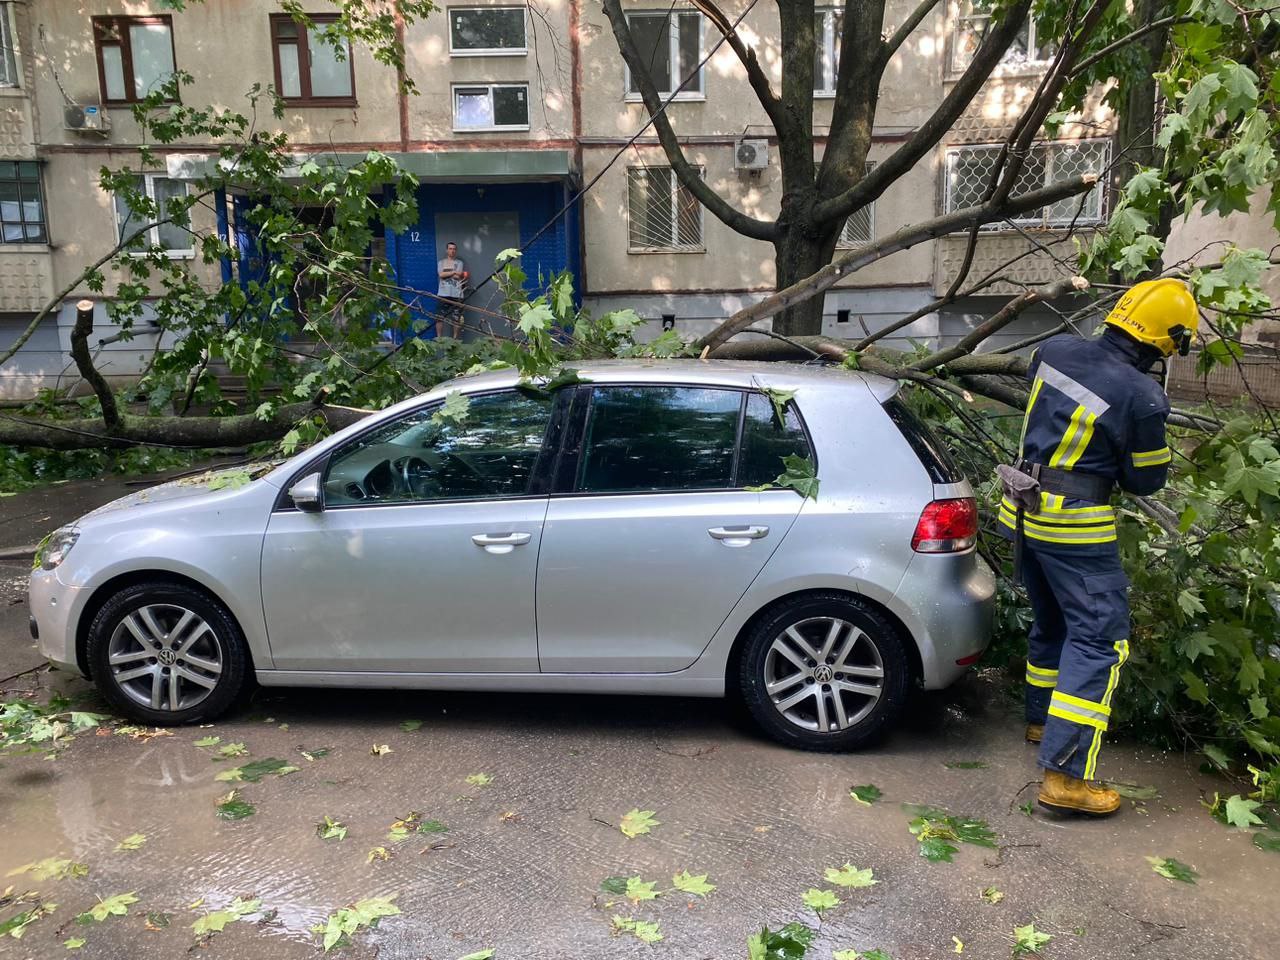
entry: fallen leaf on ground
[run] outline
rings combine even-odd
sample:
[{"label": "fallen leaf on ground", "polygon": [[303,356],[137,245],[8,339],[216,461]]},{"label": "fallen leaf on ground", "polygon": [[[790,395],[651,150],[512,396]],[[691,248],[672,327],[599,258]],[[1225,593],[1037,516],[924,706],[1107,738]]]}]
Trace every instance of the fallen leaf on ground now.
[{"label": "fallen leaf on ground", "polygon": [[483,787],[488,785],[493,782],[493,777],[486,773],[481,772],[470,775],[465,778],[465,782],[469,785]]},{"label": "fallen leaf on ground", "polygon": [[1015,957],[1030,953],[1035,953],[1052,939],[1052,935],[1035,930],[1034,922],[1025,926],[1014,928],[1014,938],[1013,953]]},{"label": "fallen leaf on ground", "polygon": [[869,806],[880,799],[883,795],[881,790],[877,786],[870,784],[865,785],[855,786],[850,788],[850,796],[856,801],[863,805]]},{"label": "fallen leaf on ground", "polygon": [[675,888],[683,892],[699,896],[705,896],[716,889],[716,885],[709,883],[707,874],[697,875],[692,875],[686,870],[674,875],[672,881]]},{"label": "fallen leaf on ground", "polygon": [[326,815],[321,822],[316,825],[316,829],[317,833],[322,840],[326,840],[335,839],[341,841],[347,836],[347,827],[338,821]]},{"label": "fallen leaf on ground", "polygon": [[227,744],[219,748],[214,759],[218,760],[225,759],[247,755],[249,751],[243,742],[236,742]]},{"label": "fallen leaf on ground", "polygon": [[139,899],[131,892],[114,895],[100,900],[86,912],[80,915],[77,919],[82,922],[102,922],[110,916],[123,916],[127,914],[129,905],[136,903]]},{"label": "fallen leaf on ground", "polygon": [[82,877],[88,874],[88,866],[68,859],[52,858],[26,864],[8,871],[7,876],[14,876],[30,873],[35,881],[40,881],[55,879],[64,879],[68,877]]},{"label": "fallen leaf on ground", "polygon": [[1145,858],[1152,868],[1154,872],[1165,878],[1195,885],[1198,874],[1192,867],[1173,858],[1159,858],[1149,856]]},{"label": "fallen leaf on ground", "polygon": [[322,936],[323,950],[327,952],[362,928],[367,927],[376,927],[382,918],[401,914],[400,910],[394,903],[395,895],[385,897],[374,897],[361,900],[348,907],[341,908],[327,918],[325,922],[312,927],[312,931]]},{"label": "fallen leaf on ground", "polygon": [[192,925],[193,931],[197,937],[209,936],[222,931],[229,923],[234,922],[247,915],[259,912],[261,907],[261,900],[257,899],[246,901],[238,896],[232,903],[222,910],[209,912],[197,919]]},{"label": "fallen leaf on ground", "polygon": [[193,741],[194,746],[203,748],[218,745],[221,741],[220,736],[214,735],[210,735]]},{"label": "fallen leaf on ground", "polygon": [[67,950],[77,950],[83,947],[87,942],[84,938],[76,937],[70,937],[62,943]]},{"label": "fallen leaf on ground", "polygon": [[425,820],[418,824],[417,829],[418,834],[434,834],[447,832],[449,828],[439,820]]},{"label": "fallen leaf on ground", "polygon": [[954,945],[954,952],[961,955],[964,951],[964,944],[958,937],[954,936],[952,938]]},{"label": "fallen leaf on ground", "polygon": [[619,826],[620,831],[629,838],[633,838],[637,836],[650,833],[652,828],[662,823],[654,818],[656,811],[634,808],[622,816]]},{"label": "fallen leaf on ground", "polygon": [[981,891],[981,898],[992,904],[997,904],[1004,899],[1005,894],[994,886],[989,886]]},{"label": "fallen leaf on ground", "polygon": [[639,875],[628,878],[624,892],[626,898],[636,903],[655,899],[660,895],[655,889],[657,881],[649,882],[643,881]]},{"label": "fallen leaf on ground", "polygon": [[944,766],[950,769],[961,769],[965,770],[974,769],[986,769],[988,765],[983,761],[976,761],[971,760],[967,761],[951,761],[945,762]]},{"label": "fallen leaf on ground", "polygon": [[134,851],[140,849],[145,843],[147,839],[146,835],[141,833],[135,833],[119,841],[114,849],[117,851]]},{"label": "fallen leaf on ground", "polygon": [[1227,823],[1239,829],[1247,829],[1253,826],[1263,824],[1263,820],[1253,812],[1262,805],[1257,801],[1245,798],[1239,795],[1233,795],[1225,801],[1225,816]]},{"label": "fallen leaf on ground", "polygon": [[230,792],[216,801],[216,817],[227,820],[238,820],[250,816],[256,812],[256,808],[248,802],[239,798],[237,789]]},{"label": "fallen leaf on ground", "polygon": [[270,757],[252,761],[244,765],[223,771],[217,774],[214,779],[218,781],[229,782],[257,782],[268,773],[275,773],[280,776],[296,771],[297,767],[290,766],[287,761]]},{"label": "fallen leaf on ground", "polygon": [[1107,786],[1122,797],[1133,800],[1145,801],[1158,799],[1160,795],[1157,788],[1132,784],[1108,782]]},{"label": "fallen leaf on ground", "polygon": [[651,944],[662,940],[663,936],[657,922],[639,921],[632,918],[625,918],[615,915],[610,919],[616,933],[630,933],[643,942]]},{"label": "fallen leaf on ground", "polygon": [[367,855],[366,862],[371,863],[377,860],[385,862],[390,860],[390,854],[386,847],[380,846],[371,849]]},{"label": "fallen leaf on ground", "polygon": [[808,907],[818,913],[837,907],[841,901],[832,891],[816,888],[811,888],[802,895],[802,902]]},{"label": "fallen leaf on ground", "polygon": [[423,724],[423,720],[414,719],[401,721],[400,728],[405,732],[412,732],[421,728]]},{"label": "fallen leaf on ground", "polygon": [[375,744],[370,751],[371,754],[377,756],[384,756],[393,752],[392,748],[385,744],[379,745]]},{"label": "fallen leaf on ground", "polygon": [[1253,844],[1260,850],[1280,853],[1280,834],[1274,833],[1264,833],[1260,832],[1253,835]]},{"label": "fallen leaf on ground", "polygon": [[330,754],[330,748],[325,747],[321,747],[310,750],[300,750],[301,755],[309,762],[313,762]]},{"label": "fallen leaf on ground", "polygon": [[485,949],[464,956],[459,958],[459,960],[491,960],[494,956],[495,951],[492,949]]},{"label": "fallen leaf on ground", "polygon": [[873,878],[873,872],[872,868],[860,869],[847,862],[840,868],[827,868],[825,872],[825,878],[827,882],[843,887],[854,888],[868,887],[879,882]]}]

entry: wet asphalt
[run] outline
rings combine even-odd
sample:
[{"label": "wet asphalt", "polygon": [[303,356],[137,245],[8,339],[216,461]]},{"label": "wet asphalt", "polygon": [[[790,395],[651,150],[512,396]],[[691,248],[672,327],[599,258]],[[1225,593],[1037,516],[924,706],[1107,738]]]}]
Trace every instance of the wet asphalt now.
[{"label": "wet asphalt", "polygon": [[[495,960],[574,958],[747,958],[747,936],[765,924],[805,923],[819,930],[809,957],[827,960],[837,950],[881,948],[896,960],[957,957],[1007,958],[1015,929],[1030,923],[1053,937],[1039,955],[1054,960],[1271,958],[1280,935],[1280,858],[1209,818],[1199,801],[1228,785],[1199,771],[1199,759],[1120,743],[1103,752],[1103,775],[1158,792],[1107,821],[1068,820],[1018,808],[1035,794],[1034,750],[1022,742],[1017,710],[999,685],[977,676],[940,695],[917,696],[904,726],[873,751],[837,756],[789,751],[760,738],[719,701],[580,696],[263,690],[243,709],[210,727],[121,733],[111,725],[81,733],[52,762],[33,756],[0,758],[0,874],[45,857],[69,858],[88,867],[86,875],[36,881],[29,873],[0,879],[0,889],[34,890],[58,908],[0,944],[0,957],[172,958],[177,957],[284,958],[320,956],[322,946],[310,928],[341,907],[372,896],[393,896],[400,911],[332,951],[342,957],[452,960],[492,948]],[[90,711],[97,704],[88,683],[42,669],[26,633],[25,560],[0,560],[0,679],[4,699],[64,692]],[[124,491],[111,480],[0,499],[0,547],[38,539],[35,517],[48,528]],[[990,823],[998,848],[961,844],[950,864],[921,858],[904,803],[927,804]],[[261,900],[261,910],[199,939],[191,924],[237,897]],[[215,779],[234,765],[270,758],[286,761],[298,770],[238,784]],[[824,881],[824,870],[847,863],[874,870],[875,886],[845,889]],[[75,916],[121,892],[138,897],[125,915],[80,925]],[[599,885],[615,875],[655,882],[656,899],[633,902]],[[1152,872],[1147,857],[1176,857],[1200,874],[1195,886],[1168,880]],[[218,819],[215,803],[235,786],[256,811],[240,821]],[[387,832],[412,813],[449,829],[392,841]],[[654,923],[663,939],[650,944],[614,929],[612,916]],[[686,870],[716,885],[704,898],[673,889],[672,876]],[[660,822],[631,839],[618,829],[624,815],[637,807]],[[809,888],[833,890],[842,902],[819,916],[801,901]],[[315,826],[328,815],[348,827],[345,839],[321,840]],[[884,795],[868,807],[850,798],[849,787],[873,783]],[[221,746],[243,743],[247,756],[214,760]],[[147,838],[137,850],[117,850],[118,841],[139,832]],[[1004,894],[997,904],[981,898],[989,886]],[[0,905],[0,925],[22,907]]]}]

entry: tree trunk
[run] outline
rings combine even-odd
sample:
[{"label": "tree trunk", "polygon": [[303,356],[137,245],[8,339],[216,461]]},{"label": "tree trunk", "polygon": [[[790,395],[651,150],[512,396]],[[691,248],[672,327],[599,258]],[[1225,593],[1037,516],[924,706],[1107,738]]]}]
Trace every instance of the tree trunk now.
[{"label": "tree trunk", "polygon": [[[829,231],[831,236],[824,237],[812,228],[806,229],[790,223],[775,243],[776,289],[783,290],[816,273],[831,262],[839,231]],[[822,333],[822,319],[825,296],[819,295],[788,307],[775,315],[772,330],[786,336],[814,336]]]}]

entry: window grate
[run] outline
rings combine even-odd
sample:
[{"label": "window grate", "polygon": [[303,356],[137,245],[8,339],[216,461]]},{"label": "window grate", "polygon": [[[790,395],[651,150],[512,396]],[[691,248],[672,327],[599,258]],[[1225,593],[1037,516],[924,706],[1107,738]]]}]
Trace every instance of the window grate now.
[{"label": "window grate", "polygon": [[[1111,142],[1104,140],[1047,142],[1033,145],[1014,185],[1013,197],[1091,172],[1101,175],[1109,162]],[[989,185],[1002,147],[998,145],[977,145],[954,148],[948,150],[945,197],[946,212],[953,212],[980,204]],[[1011,220],[1017,225],[1048,227],[1097,224],[1104,219],[1103,190],[1095,188],[1083,197],[1069,197]],[[993,223],[984,229],[1001,229],[1002,223]]]},{"label": "window grate", "polygon": [[701,205],[690,191],[682,185],[672,168],[663,166],[628,167],[629,248],[633,250],[646,251],[654,250],[701,251],[703,247]]},{"label": "window grate", "polygon": [[[838,247],[851,247],[871,242],[874,238],[874,200],[851,214],[846,220],[837,243]],[[876,161],[867,161],[865,167],[867,174],[876,166]]]}]

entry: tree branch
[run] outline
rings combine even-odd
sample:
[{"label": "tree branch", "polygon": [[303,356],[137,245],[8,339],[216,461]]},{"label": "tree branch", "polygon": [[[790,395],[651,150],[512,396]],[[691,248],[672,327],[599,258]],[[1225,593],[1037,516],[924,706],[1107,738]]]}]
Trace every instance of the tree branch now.
[{"label": "tree branch", "polygon": [[902,24],[884,44],[883,53],[883,58],[886,63],[916,29],[930,12],[939,4],[941,0],[922,0]]},{"label": "tree branch", "polygon": [[689,0],[711,22],[737,56],[746,71],[748,81],[777,131],[789,126],[789,116],[781,107],[781,103],[771,86],[768,78],[758,60],[754,48],[747,47],[728,17],[710,0]]},{"label": "tree branch", "polygon": [[1005,12],[1004,16],[992,25],[967,69],[931,116],[888,158],[879,164],[850,189],[814,205],[813,218],[819,222],[842,220],[854,211],[874,201],[890,185],[900,178],[934,147],[969,106],[1016,36],[1030,8],[1031,0],[1016,0]]},{"label": "tree branch", "polygon": [[1175,25],[1195,21],[1195,17],[1188,15],[1175,15],[1152,21],[1142,26],[1123,37],[1111,43],[1077,63],[1072,69],[1070,75],[1074,78],[1099,62],[1107,56],[1119,49],[1130,44],[1151,32]]},{"label": "tree branch", "polygon": [[93,329],[94,302],[85,298],[76,304],[76,319],[70,335],[70,353],[82,377],[92,388],[100,403],[103,424],[107,433],[112,434],[119,429],[121,421],[113,392],[103,376],[94,365],[88,347],[87,340]]},{"label": "tree branch", "polygon": [[[683,185],[715,216],[736,232],[753,239],[772,241],[777,233],[776,224],[751,217],[733,207],[702,179],[699,171],[685,158],[648,69],[635,44],[619,0],[603,0],[603,8],[610,21],[616,42],[640,91],[642,101],[651,118],[660,143],[672,168]],[[681,88],[692,78],[684,78]]]},{"label": "tree branch", "polygon": [[1092,173],[1011,198],[998,210],[986,205],[968,208],[908,226],[885,238],[856,248],[838,257],[816,273],[732,315],[695,345],[700,349],[715,349],[739,331],[788,307],[817,295],[834,285],[843,277],[896,252],[907,249],[922,241],[946,235],[975,224],[988,223],[1047,205],[1064,198],[1082,193],[1094,187],[1098,178]]}]

